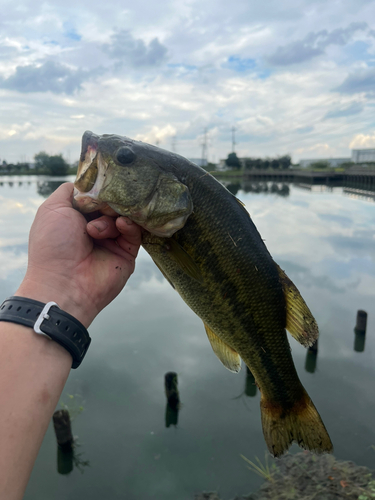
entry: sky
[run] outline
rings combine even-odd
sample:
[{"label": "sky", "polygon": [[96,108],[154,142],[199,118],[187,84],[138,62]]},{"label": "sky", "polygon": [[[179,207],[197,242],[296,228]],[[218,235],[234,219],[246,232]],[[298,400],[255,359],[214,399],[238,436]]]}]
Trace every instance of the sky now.
[{"label": "sky", "polygon": [[367,0],[283,0],[252,1],[194,0],[139,0],[135,2],[112,0],[107,2],[60,0],[38,2],[29,0],[0,0],[0,159],[10,162],[32,161],[35,153],[62,154],[71,164],[78,160],[82,135],[86,129],[98,134],[117,134],[148,142],[190,158],[201,158],[205,132],[208,161],[217,162],[232,152],[232,128],[235,128],[235,150],[238,156],[267,157],[290,154],[294,163],[303,158],[350,157],[352,148],[375,148],[375,2]]}]

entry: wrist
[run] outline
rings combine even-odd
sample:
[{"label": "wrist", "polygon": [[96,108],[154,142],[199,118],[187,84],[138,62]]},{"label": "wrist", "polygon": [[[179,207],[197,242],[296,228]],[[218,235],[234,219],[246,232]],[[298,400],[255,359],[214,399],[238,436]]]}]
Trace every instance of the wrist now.
[{"label": "wrist", "polygon": [[57,303],[60,308],[71,315],[83,324],[87,328],[96,316],[95,312],[87,306],[87,301],[76,298],[71,286],[66,283],[58,282],[54,280],[45,281],[41,282],[25,275],[26,276],[15,294],[17,296],[33,299],[45,303],[52,301]]}]

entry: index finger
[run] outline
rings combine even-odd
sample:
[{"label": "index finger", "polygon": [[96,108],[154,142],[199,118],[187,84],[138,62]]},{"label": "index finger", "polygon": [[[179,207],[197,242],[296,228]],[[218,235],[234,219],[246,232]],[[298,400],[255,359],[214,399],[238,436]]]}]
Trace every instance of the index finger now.
[{"label": "index finger", "polygon": [[141,243],[142,233],[142,228],[126,217],[118,217],[116,220],[116,226],[118,230],[121,234],[121,236],[117,238],[117,241],[120,246],[128,251],[133,255],[137,254],[139,247]]},{"label": "index finger", "polygon": [[72,182],[66,182],[59,186],[47,199],[43,204],[44,205],[50,208],[52,206],[57,207],[55,206],[64,207],[71,207],[72,209],[73,191],[74,186]]}]

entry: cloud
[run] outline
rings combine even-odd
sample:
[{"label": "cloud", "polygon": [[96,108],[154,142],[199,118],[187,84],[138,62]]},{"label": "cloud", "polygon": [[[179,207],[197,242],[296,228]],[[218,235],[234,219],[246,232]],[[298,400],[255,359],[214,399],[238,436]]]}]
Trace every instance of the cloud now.
[{"label": "cloud", "polygon": [[358,134],[353,138],[349,145],[350,149],[363,148],[371,148],[375,147],[375,131],[371,134],[373,135]]},{"label": "cloud", "polygon": [[[298,155],[303,154],[305,154],[311,152],[328,157],[328,156],[332,156],[335,151],[334,150],[329,144],[325,143],[318,143],[309,147],[301,148],[295,150],[295,151]],[[315,154],[314,155],[315,158]]]},{"label": "cloud", "polygon": [[350,116],[358,114],[362,112],[364,108],[362,104],[358,102],[354,102],[348,106],[338,109],[334,109],[326,113],[326,114],[323,118],[323,120],[338,118],[340,118]]},{"label": "cloud", "polygon": [[283,47],[278,47],[274,54],[271,55],[266,58],[269,63],[276,65],[287,65],[299,63],[309,60],[315,57],[324,53],[323,49],[311,47],[304,40],[300,41],[293,42]]},{"label": "cloud", "polygon": [[0,44],[0,60],[2,59],[6,60],[10,58],[14,57],[18,55],[19,51],[17,47],[3,44]]},{"label": "cloud", "polygon": [[75,91],[80,89],[85,76],[85,72],[81,70],[74,70],[65,65],[51,61],[47,61],[40,65],[33,64],[22,66],[17,66],[14,74],[0,82],[0,87],[18,91],[23,93],[38,92],[43,92],[50,91],[57,94],[65,93],[66,94],[71,94]]},{"label": "cloud", "polygon": [[368,29],[367,23],[361,22],[351,23],[346,29],[340,28],[336,29],[330,32],[326,30],[322,30],[318,32],[311,32],[303,39],[292,42],[284,46],[279,46],[275,52],[265,58],[268,62],[274,65],[284,66],[304,62],[323,54],[326,48],[330,45],[338,45],[342,46],[347,44],[352,38],[355,33],[359,31],[364,31]]},{"label": "cloud", "polygon": [[333,90],[343,93],[350,94],[365,92],[373,94],[375,89],[375,67],[366,69],[360,70],[350,74],[348,76],[341,85]]},{"label": "cloud", "polygon": [[125,64],[129,64],[134,67],[143,66],[155,66],[159,65],[166,60],[167,54],[167,48],[159,42],[158,37],[151,40],[147,46],[143,39],[136,39],[130,34],[128,30],[121,30],[111,36],[111,43],[102,45],[102,49],[111,57],[120,61]]},{"label": "cloud", "polygon": [[314,130],[314,126],[306,126],[304,127],[300,127],[295,130],[298,134],[303,134],[311,132]]}]

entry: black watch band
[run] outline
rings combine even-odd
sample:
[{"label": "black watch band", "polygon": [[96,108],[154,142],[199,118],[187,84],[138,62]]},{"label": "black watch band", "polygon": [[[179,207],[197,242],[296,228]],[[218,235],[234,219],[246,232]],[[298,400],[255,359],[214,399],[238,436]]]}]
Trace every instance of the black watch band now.
[{"label": "black watch band", "polygon": [[60,309],[56,303],[50,302],[46,304],[32,299],[17,296],[13,296],[6,299],[0,307],[0,321],[5,321],[20,324],[32,328],[36,333],[44,335],[55,341],[66,349],[71,355],[73,359],[72,368],[77,368],[81,363],[86,353],[91,342],[91,339],[87,330],[79,321],[69,314]]}]

